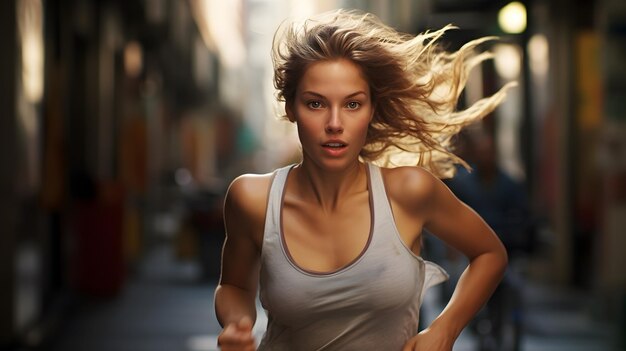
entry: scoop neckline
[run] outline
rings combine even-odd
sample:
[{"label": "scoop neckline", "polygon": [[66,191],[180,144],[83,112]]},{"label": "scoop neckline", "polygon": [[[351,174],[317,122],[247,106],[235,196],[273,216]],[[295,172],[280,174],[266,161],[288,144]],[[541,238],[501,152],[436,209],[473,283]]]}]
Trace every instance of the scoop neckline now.
[{"label": "scoop neckline", "polygon": [[288,262],[297,270],[307,275],[319,277],[326,277],[336,275],[346,271],[352,268],[361,260],[368,250],[371,244],[373,236],[375,219],[371,171],[369,163],[365,163],[367,182],[368,197],[370,217],[370,227],[367,241],[359,254],[352,260],[346,264],[331,271],[318,271],[305,268],[300,266],[293,257],[290,252],[285,238],[283,224],[283,214],[284,200],[286,192],[287,181],[290,174],[297,164],[295,164],[288,168],[285,176],[280,198],[278,218],[279,224],[279,235],[283,253],[284,253]]}]

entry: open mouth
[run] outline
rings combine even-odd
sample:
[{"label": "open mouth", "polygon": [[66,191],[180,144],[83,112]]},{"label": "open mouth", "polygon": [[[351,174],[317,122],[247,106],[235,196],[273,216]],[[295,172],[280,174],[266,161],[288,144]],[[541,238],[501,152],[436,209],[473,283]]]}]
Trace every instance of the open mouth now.
[{"label": "open mouth", "polygon": [[342,148],[347,146],[346,144],[337,142],[330,142],[332,143],[327,143],[323,144],[324,147],[335,148]]}]

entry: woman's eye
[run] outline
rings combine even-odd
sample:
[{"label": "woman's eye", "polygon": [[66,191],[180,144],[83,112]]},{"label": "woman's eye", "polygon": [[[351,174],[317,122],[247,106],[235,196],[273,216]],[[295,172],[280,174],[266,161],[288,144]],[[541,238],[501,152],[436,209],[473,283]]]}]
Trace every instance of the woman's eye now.
[{"label": "woman's eye", "polygon": [[351,101],[353,102],[349,102],[346,106],[350,109],[358,109],[356,108],[360,107],[360,103],[355,101]]},{"label": "woman's eye", "polygon": [[311,101],[307,103],[307,106],[312,109],[318,109],[322,107],[322,106],[321,102],[317,101]]}]

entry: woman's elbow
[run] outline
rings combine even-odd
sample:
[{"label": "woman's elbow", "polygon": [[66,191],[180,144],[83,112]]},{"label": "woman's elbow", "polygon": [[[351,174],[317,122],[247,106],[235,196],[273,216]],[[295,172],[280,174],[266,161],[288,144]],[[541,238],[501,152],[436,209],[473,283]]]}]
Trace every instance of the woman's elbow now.
[{"label": "woman's elbow", "polygon": [[496,276],[503,277],[508,265],[508,255],[507,251],[502,243],[497,239],[496,239],[489,248],[484,251],[481,256],[485,266],[491,272]]},{"label": "woman's elbow", "polygon": [[499,268],[501,275],[503,275],[508,265],[508,254],[505,248],[502,244],[500,244],[494,253],[494,266]]}]

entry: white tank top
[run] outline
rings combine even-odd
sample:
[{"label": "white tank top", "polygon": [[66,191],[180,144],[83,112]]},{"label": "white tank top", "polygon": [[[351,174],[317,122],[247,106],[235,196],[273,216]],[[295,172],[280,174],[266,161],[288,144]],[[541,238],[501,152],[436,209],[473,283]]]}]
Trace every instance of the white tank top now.
[{"label": "white tank top", "polygon": [[408,339],[417,334],[419,310],[425,290],[448,279],[447,273],[439,266],[416,255],[404,244],[396,227],[379,167],[367,163],[371,220],[371,227],[368,242],[359,256],[349,264],[335,271],[327,273],[316,273],[303,270],[291,259],[282,234],[281,217],[285,185],[288,173],[293,166],[284,167],[276,171],[269,194],[261,258],[260,291],[260,301],[268,316],[268,326],[257,350],[297,351],[302,350],[377,350],[400,351]]}]

